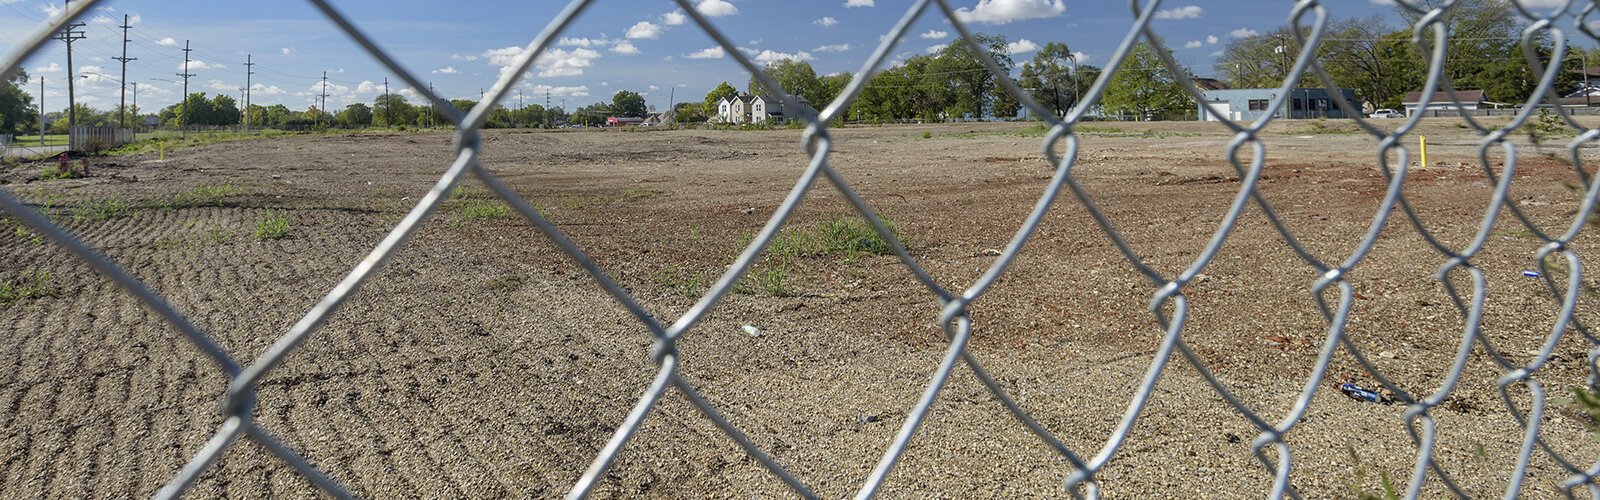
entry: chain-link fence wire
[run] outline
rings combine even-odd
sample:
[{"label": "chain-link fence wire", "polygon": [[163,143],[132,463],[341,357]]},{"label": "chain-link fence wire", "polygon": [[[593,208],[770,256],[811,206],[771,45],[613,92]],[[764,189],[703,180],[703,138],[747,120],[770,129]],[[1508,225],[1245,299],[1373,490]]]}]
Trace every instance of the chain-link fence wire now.
[{"label": "chain-link fence wire", "polygon": [[[1367,134],[1378,140],[1377,165],[1388,186],[1358,246],[1337,260],[1319,257],[1302,245],[1257,188],[1266,158],[1262,132],[1276,117],[1269,113],[1249,123],[1216,117],[1233,135],[1225,155],[1239,177],[1239,189],[1206,246],[1188,267],[1170,276],[1144,262],[1073,174],[1080,139],[1073,129],[1094,109],[1136,42],[1152,43],[1164,67],[1198,103],[1206,101],[1151,27],[1162,0],[1129,1],[1134,21],[1093,86],[1065,116],[1055,117],[1007,77],[946,0],[918,0],[904,13],[837,99],[818,112],[799,103],[695,9],[690,0],[676,0],[682,11],[801,121],[809,164],[770,219],[714,285],[684,314],[668,324],[650,314],[568,237],[480,162],[480,134],[492,105],[504,99],[542,53],[594,0],[573,0],[543,29],[474,108],[462,111],[435,93],[325,0],[309,1],[354,41],[455,123],[454,160],[432,188],[355,268],[259,357],[243,364],[136,277],[2,188],[0,208],[105,274],[184,335],[231,380],[218,408],[225,419],[211,437],[156,495],[162,498],[178,497],[241,437],[256,441],[330,495],[349,498],[348,491],[252,419],[258,385],[401,248],[463,178],[476,177],[535,226],[640,322],[654,338],[649,357],[659,368],[652,382],[567,496],[586,496],[667,391],[674,389],[764,467],[804,498],[817,496],[720,413],[679,370],[681,359],[675,346],[744,276],[819,179],[834,186],[890,245],[898,259],[943,306],[938,320],[949,343],[925,390],[855,496],[872,498],[903,454],[958,365],[965,365],[1011,414],[1075,469],[1063,480],[1064,491],[1076,497],[1099,495],[1097,474],[1117,456],[1174,354],[1180,356],[1236,411],[1261,432],[1250,448],[1272,480],[1270,497],[1300,496],[1288,482],[1294,461],[1287,438],[1310,407],[1336,352],[1342,349],[1408,408],[1403,418],[1418,453],[1405,497],[1416,498],[1430,479],[1466,496],[1432,456],[1438,436],[1432,411],[1457,387],[1474,347],[1481,347],[1503,372],[1496,383],[1507,411],[1525,431],[1514,468],[1508,475],[1506,496],[1518,496],[1533,453],[1540,450],[1569,474],[1563,483],[1569,496],[1584,487],[1600,498],[1600,462],[1586,465],[1556,451],[1539,434],[1547,403],[1543,387],[1533,379],[1566,334],[1578,334],[1589,342],[1589,387],[1600,385],[1600,341],[1575,316],[1582,279],[1581,258],[1568,247],[1588,221],[1600,191],[1600,182],[1582,168],[1581,148],[1600,137],[1600,130],[1585,128],[1560,107],[1538,108],[1541,101],[1556,102],[1555,80],[1569,45],[1563,22],[1591,41],[1600,41],[1593,27],[1597,3],[1567,0],[1547,9],[1535,9],[1531,0],[1510,3],[1527,26],[1520,40],[1530,71],[1540,78],[1535,92],[1511,120],[1496,129],[1465,115],[1461,118],[1480,138],[1477,157],[1495,189],[1474,237],[1464,248],[1452,248],[1433,236],[1401,190],[1411,160],[1404,138],[1419,125],[1420,114],[1387,131],[1361,119],[1360,105],[1331,92],[1332,100]],[[865,199],[827,162],[832,145],[828,127],[847,108],[920,17],[947,20],[1007,92],[1050,127],[1040,146],[1055,171],[1043,193],[995,262],[969,288],[954,291],[939,284],[906,250]],[[1077,199],[1126,260],[1158,288],[1148,307],[1163,332],[1162,341],[1118,424],[1093,456],[1071,449],[1024,410],[966,348],[973,331],[968,309],[1007,271],[1064,189]],[[1212,373],[1184,339],[1189,302],[1183,290],[1213,260],[1252,201],[1303,262],[1320,273],[1311,291],[1328,329],[1313,368],[1289,412],[1275,418],[1250,408]],[[1383,373],[1345,333],[1355,295],[1346,276],[1361,263],[1396,209],[1443,260],[1436,275],[1464,323],[1454,360],[1438,389],[1426,395],[1407,392]],[[1558,318],[1533,360],[1522,366],[1497,351],[1479,328],[1487,288],[1484,274],[1473,262],[1504,209],[1544,244],[1534,255],[1546,288],[1561,305]],[[1549,109],[1579,134],[1566,146],[1575,172],[1586,188],[1582,203],[1564,232],[1546,232],[1506,198],[1517,166],[1517,148],[1507,140],[1538,109]],[[1413,16],[1412,40],[1427,56],[1426,82],[1419,107],[1426,108],[1440,95],[1462,104],[1443,68],[1450,36],[1444,22],[1456,1],[1396,0],[1397,7]],[[1336,86],[1315,55],[1330,23],[1326,5],[1317,0],[1295,1],[1289,17],[1299,53],[1268,109],[1284,109],[1291,90],[1301,85]],[[84,0],[34,33],[0,64],[0,77],[10,76],[56,32],[100,2]],[[1519,386],[1532,396],[1528,407],[1518,406],[1509,392]],[[1488,158],[1494,147],[1504,151],[1503,167],[1497,173]],[[1451,274],[1466,274],[1471,290],[1459,289]],[[1566,284],[1556,283],[1552,269],[1564,265]],[[1539,54],[1547,40],[1553,52]]]}]

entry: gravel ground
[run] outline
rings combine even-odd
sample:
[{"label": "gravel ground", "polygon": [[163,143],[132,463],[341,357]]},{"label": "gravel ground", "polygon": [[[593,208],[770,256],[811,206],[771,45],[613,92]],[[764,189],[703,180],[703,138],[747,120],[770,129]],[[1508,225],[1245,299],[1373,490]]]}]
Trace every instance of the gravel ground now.
[{"label": "gravel ground", "polygon": [[[552,497],[567,491],[654,376],[648,333],[529,224],[502,212],[470,183],[357,295],[262,384],[256,420],[361,497]],[[250,360],[284,332],[394,226],[451,160],[448,134],[401,133],[279,138],[174,151],[165,162],[141,156],[96,159],[89,179],[37,180],[38,164],[0,170],[3,188],[37,205],[161,293],[237,358]],[[751,284],[725,300],[680,342],[686,377],[752,439],[824,497],[848,496],[863,481],[912,407],[946,347],[937,302],[893,256],[766,256],[755,270],[782,285]],[[89,268],[8,220],[0,228],[0,281],[48,277],[45,293],[0,306],[7,341],[0,356],[0,492],[7,497],[148,497],[194,454],[221,421],[215,406],[227,380],[177,333]],[[659,131],[487,131],[483,159],[666,323],[681,314],[759,229],[806,165],[799,131]],[[1014,267],[973,307],[975,355],[1036,418],[1082,456],[1095,456],[1112,433],[1162,339],[1148,305],[1156,287],[1122,257],[1076,199],[1064,192]],[[1036,131],[1024,125],[962,124],[836,130],[832,165],[901,231],[915,258],[942,284],[963,289],[992,263],[1050,179]],[[1303,386],[1328,331],[1309,291],[1316,278],[1253,205],[1205,273],[1186,289],[1192,307],[1184,338],[1233,393],[1271,422],[1282,418]],[[1204,123],[1088,127],[1075,173],[1145,262],[1169,277],[1188,266],[1208,241],[1240,184],[1224,158],[1228,135]],[[1125,444],[1099,477],[1105,493],[1118,497],[1258,497],[1272,481],[1248,449],[1259,433],[1178,356],[1173,358]],[[967,369],[960,367],[881,493],[887,498],[1056,496],[1072,468],[1013,418]],[[1412,394],[1433,393],[1447,376],[1465,321],[1433,274],[1447,260],[1398,216],[1350,278],[1355,296],[1348,333],[1385,375]],[[1268,130],[1263,193],[1300,242],[1324,261],[1344,260],[1369,224],[1387,183],[1374,166],[1377,142],[1332,123],[1287,122]],[[1313,499],[1380,492],[1384,475],[1403,489],[1417,455],[1398,405],[1371,404],[1341,396],[1338,381],[1374,386],[1374,378],[1340,350],[1309,411],[1292,433],[1293,485]],[[676,393],[668,393],[596,490],[599,497],[786,496],[787,490]],[[1523,434],[1494,387],[1504,372],[1479,345],[1454,391],[1434,413],[1441,438],[1433,456],[1468,495],[1501,496]],[[1476,262],[1489,288],[1481,322],[1490,345],[1518,363],[1527,363],[1552,329],[1559,304],[1524,275],[1541,241],[1519,223],[1502,216]],[[1426,123],[1431,166],[1412,173],[1404,188],[1424,224],[1452,249],[1470,242],[1492,193],[1472,135],[1448,121]],[[1541,432],[1552,449],[1582,467],[1600,456],[1600,446],[1570,392],[1587,378],[1585,338],[1570,329],[1537,379],[1551,395]],[[1547,147],[1520,146],[1511,200],[1547,232],[1564,229],[1579,208],[1578,176]],[[255,444],[242,440],[194,486],[192,497],[311,496],[310,484]],[[853,213],[835,188],[819,182],[789,225],[803,229]],[[1549,498],[1568,474],[1547,452],[1537,451],[1521,494]],[[271,213],[288,216],[287,238],[259,239],[256,225]],[[1593,325],[1596,280],[1586,274],[1578,318]],[[1583,258],[1597,252],[1591,232],[1571,246]],[[1434,475],[1423,487],[1428,498],[1450,493]],[[1517,388],[1511,397],[1526,408],[1529,393]]]}]

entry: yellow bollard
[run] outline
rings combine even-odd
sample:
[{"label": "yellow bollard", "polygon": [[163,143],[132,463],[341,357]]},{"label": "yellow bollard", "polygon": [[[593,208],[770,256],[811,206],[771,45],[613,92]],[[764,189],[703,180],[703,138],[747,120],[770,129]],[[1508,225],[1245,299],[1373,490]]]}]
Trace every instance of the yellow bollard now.
[{"label": "yellow bollard", "polygon": [[1427,166],[1426,140],[1425,136],[1419,136],[1419,145],[1421,160],[1419,167],[1424,168]]},{"label": "yellow bollard", "polygon": [[164,141],[158,141],[159,159],[160,161],[164,161]]}]

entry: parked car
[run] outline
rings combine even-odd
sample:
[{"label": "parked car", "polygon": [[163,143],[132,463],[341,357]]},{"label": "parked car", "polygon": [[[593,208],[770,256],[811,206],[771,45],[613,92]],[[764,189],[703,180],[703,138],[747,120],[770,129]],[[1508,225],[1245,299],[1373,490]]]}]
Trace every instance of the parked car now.
[{"label": "parked car", "polygon": [[1381,119],[1396,118],[1400,118],[1404,116],[1403,114],[1393,109],[1378,109],[1369,115],[1370,118]]}]

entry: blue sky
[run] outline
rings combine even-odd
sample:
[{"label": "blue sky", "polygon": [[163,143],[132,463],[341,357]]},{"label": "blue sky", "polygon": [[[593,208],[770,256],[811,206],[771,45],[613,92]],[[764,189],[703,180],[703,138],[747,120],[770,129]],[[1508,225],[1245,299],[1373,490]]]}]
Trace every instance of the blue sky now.
[{"label": "blue sky", "polygon": [[[303,109],[314,103],[324,70],[328,73],[329,108],[336,110],[352,102],[371,103],[389,76],[391,92],[408,90],[305,2],[157,2],[130,0],[101,3],[84,29],[88,38],[74,43],[74,63],[78,68],[78,99],[100,109],[114,108],[118,95],[117,77],[122,15],[131,16],[128,81],[138,82],[140,107],[151,111],[178,101],[184,40],[192,44],[190,92],[239,94],[245,83],[245,55],[254,57],[253,102]],[[670,101],[700,100],[721,80],[743,88],[749,77],[669,1],[659,0],[599,0],[562,34],[565,39],[518,85],[526,104],[543,104],[548,91],[552,105],[579,106],[608,100],[620,89],[643,93],[650,105],[665,108]],[[333,2],[413,72],[450,98],[478,99],[480,90],[490,87],[508,63],[566,4],[548,0],[363,1]],[[760,60],[789,57],[807,60],[821,74],[856,70],[911,4],[912,0],[694,0],[697,7],[742,48]],[[1020,63],[1046,42],[1066,42],[1087,64],[1102,65],[1133,19],[1126,2],[1107,0],[950,0],[976,31],[1007,35]],[[1230,39],[1286,24],[1291,1],[1164,1],[1157,27],[1181,61],[1202,76],[1211,74],[1215,56]],[[63,4],[39,0],[0,0],[0,54],[7,54]],[[65,44],[53,42],[24,64],[31,76],[46,78],[45,99],[49,110],[65,108]],[[895,53],[899,58],[919,54],[951,41],[955,32],[935,7],[922,17]],[[1331,0],[1329,12],[1340,17],[1383,15],[1398,27],[1398,18],[1385,0]],[[517,94],[502,104],[517,107]],[[27,89],[38,94],[36,78]]]}]

